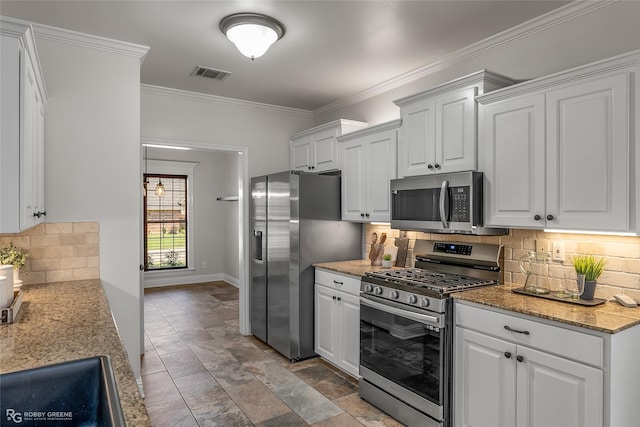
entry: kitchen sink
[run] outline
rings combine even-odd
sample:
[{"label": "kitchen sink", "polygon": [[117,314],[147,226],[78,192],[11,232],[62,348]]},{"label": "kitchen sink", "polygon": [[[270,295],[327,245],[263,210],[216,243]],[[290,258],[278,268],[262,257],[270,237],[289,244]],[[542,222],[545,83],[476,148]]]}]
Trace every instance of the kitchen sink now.
[{"label": "kitchen sink", "polygon": [[125,423],[112,366],[109,356],[97,356],[8,373],[0,375],[0,412],[3,426],[105,426],[125,426]]}]

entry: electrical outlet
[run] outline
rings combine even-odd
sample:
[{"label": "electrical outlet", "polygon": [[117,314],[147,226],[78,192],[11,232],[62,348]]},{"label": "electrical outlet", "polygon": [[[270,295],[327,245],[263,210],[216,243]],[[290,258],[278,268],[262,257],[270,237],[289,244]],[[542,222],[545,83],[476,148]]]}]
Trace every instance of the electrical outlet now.
[{"label": "electrical outlet", "polygon": [[552,245],[552,259],[555,261],[565,262],[565,249],[564,242],[558,241],[554,241]]},{"label": "electrical outlet", "polygon": [[205,269],[207,268],[207,261],[203,261],[202,264],[202,268]]},{"label": "electrical outlet", "polygon": [[541,253],[548,253],[549,251],[549,241],[546,239],[536,239],[535,242],[536,252]]}]

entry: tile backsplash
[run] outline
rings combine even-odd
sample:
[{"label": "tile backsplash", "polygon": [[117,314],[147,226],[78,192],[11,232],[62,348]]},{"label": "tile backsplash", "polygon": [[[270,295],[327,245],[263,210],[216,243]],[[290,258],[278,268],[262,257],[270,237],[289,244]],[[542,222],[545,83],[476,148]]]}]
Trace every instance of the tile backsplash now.
[{"label": "tile backsplash", "polygon": [[[551,233],[535,230],[512,229],[507,236],[472,236],[435,234],[416,232],[408,232],[409,248],[413,248],[416,239],[426,239],[447,241],[492,243],[504,245],[504,281],[518,284],[524,284],[526,276],[519,271],[518,264],[519,258],[531,251],[535,251],[535,239],[546,239],[550,246],[552,242],[563,242],[565,250],[565,262],[552,261],[549,271],[549,284],[553,290],[563,281],[573,280],[576,276],[570,258],[576,254],[589,254],[606,259],[605,271],[598,280],[595,297],[608,298],[617,293],[624,293],[640,301],[640,237],[574,234],[566,233]],[[394,245],[394,237],[399,237],[399,230],[391,230],[388,226],[367,224],[365,228],[365,244],[363,256],[366,260],[370,247],[371,235],[374,231],[379,235],[384,232],[388,233],[386,245]],[[409,256],[413,255],[411,250]]]},{"label": "tile backsplash", "polygon": [[47,283],[65,281],[93,279],[99,279],[100,275],[99,254],[99,224],[95,222],[75,222],[71,223],[44,223],[31,228],[23,232],[14,234],[0,234],[0,247],[12,242],[29,254],[25,268],[20,273],[20,279],[26,284]]}]

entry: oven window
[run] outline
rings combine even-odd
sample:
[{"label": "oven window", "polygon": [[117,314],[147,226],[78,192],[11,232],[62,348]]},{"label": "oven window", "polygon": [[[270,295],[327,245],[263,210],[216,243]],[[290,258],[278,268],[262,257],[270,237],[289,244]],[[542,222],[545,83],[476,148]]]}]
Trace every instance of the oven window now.
[{"label": "oven window", "polygon": [[392,195],[392,207],[393,211],[392,216],[394,220],[403,221],[440,221],[439,201],[441,188],[428,188],[426,189],[402,190],[398,190],[397,193]]},{"label": "oven window", "polygon": [[438,405],[443,405],[443,396],[441,380],[443,375],[442,352],[444,342],[443,329],[438,332],[427,329],[424,324],[363,305],[360,305],[361,313],[360,333],[361,339],[360,364],[365,367],[430,401]]}]

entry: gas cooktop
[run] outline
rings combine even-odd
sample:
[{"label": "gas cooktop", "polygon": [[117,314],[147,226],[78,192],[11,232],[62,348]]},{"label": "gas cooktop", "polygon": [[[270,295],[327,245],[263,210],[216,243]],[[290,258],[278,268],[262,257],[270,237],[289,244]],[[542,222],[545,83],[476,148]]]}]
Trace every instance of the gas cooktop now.
[{"label": "gas cooktop", "polygon": [[460,275],[440,272],[418,268],[409,268],[409,269],[385,271],[369,272],[365,274],[368,281],[389,287],[399,286],[406,287],[411,287],[412,292],[420,294],[423,293],[427,294],[434,291],[442,295],[461,290],[476,287],[496,284],[496,280],[490,280],[468,277]]}]

